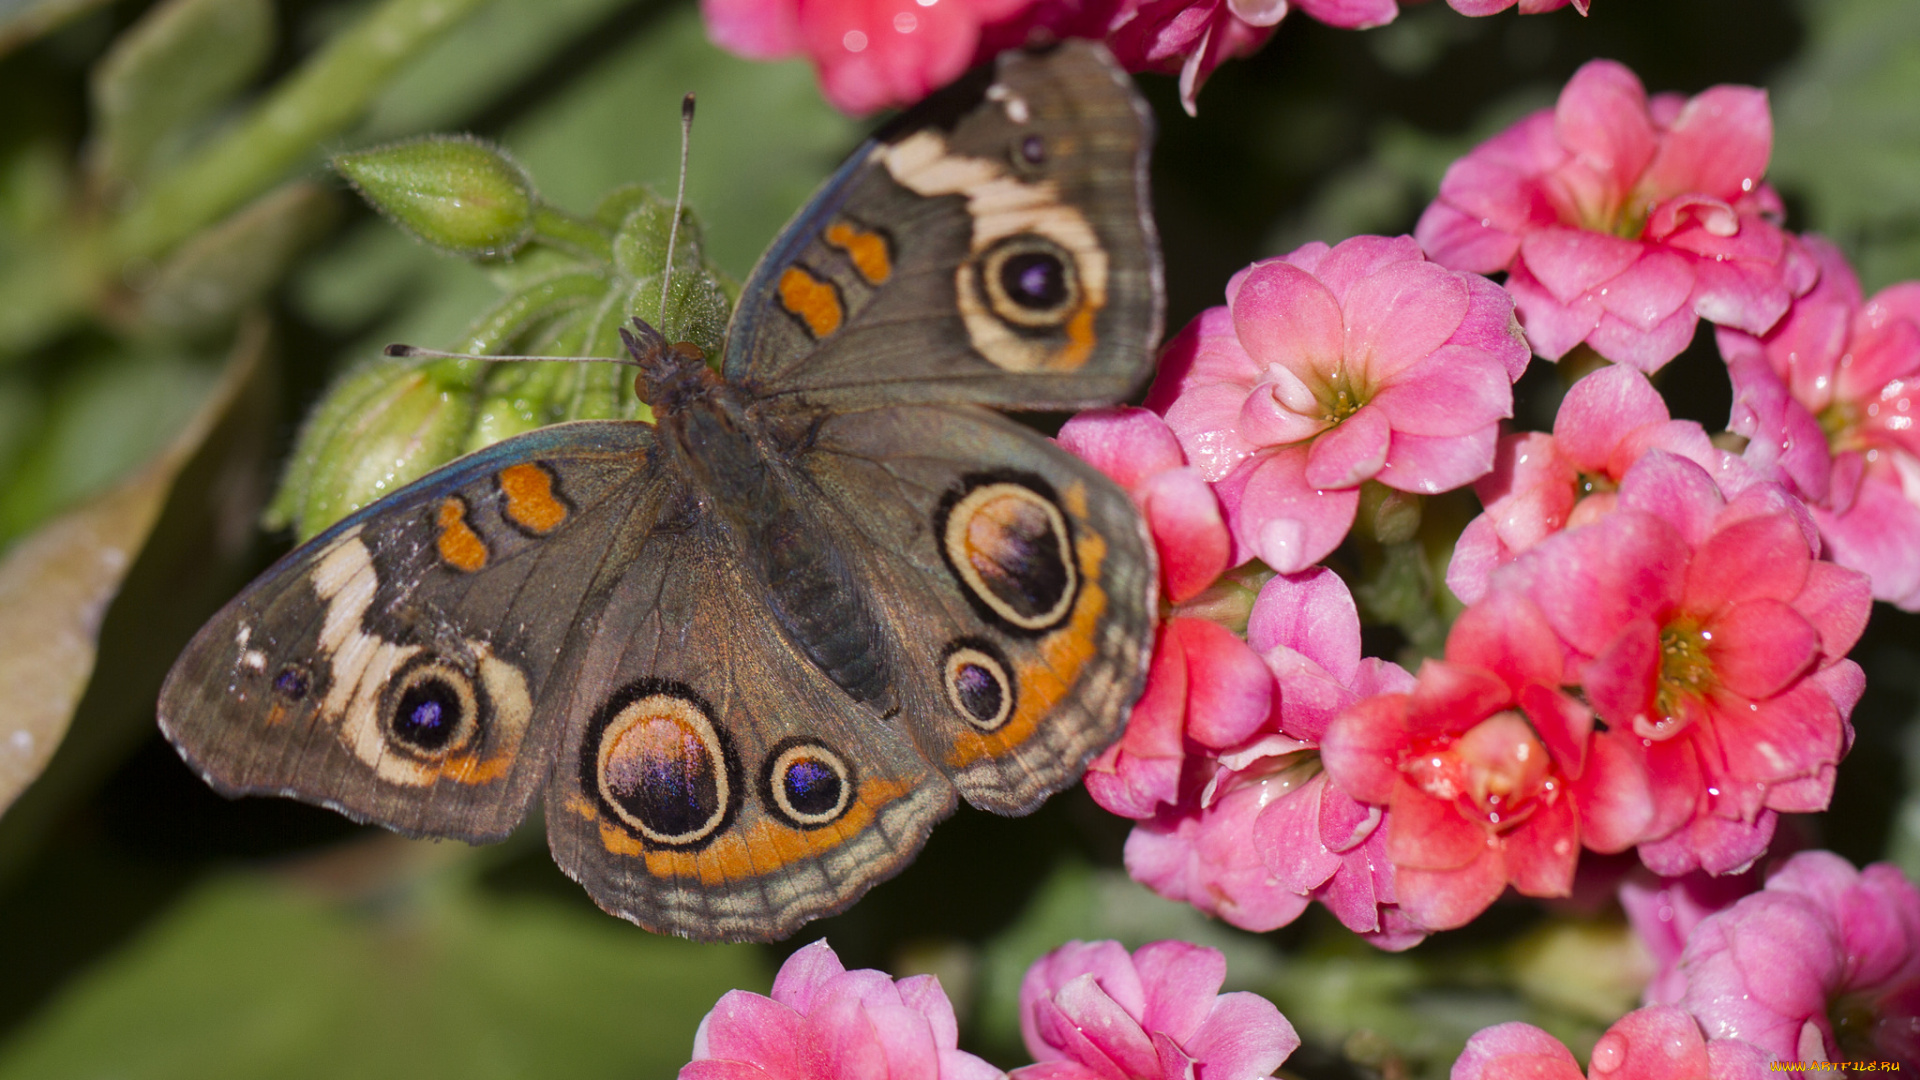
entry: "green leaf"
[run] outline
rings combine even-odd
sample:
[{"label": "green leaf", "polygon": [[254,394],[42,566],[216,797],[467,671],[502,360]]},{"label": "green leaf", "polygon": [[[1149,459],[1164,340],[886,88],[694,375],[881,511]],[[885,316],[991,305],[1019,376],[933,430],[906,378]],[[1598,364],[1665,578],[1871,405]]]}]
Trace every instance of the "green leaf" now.
[{"label": "green leaf", "polygon": [[468,361],[405,361],[380,358],[360,367],[333,387],[302,429],[294,457],[266,518],[270,527],[292,526],[299,540],[308,539],[354,511],[394,491],[463,452],[472,420],[479,363]]},{"label": "green leaf", "polygon": [[[4,812],[43,770],[61,742],[92,675],[102,621],[151,533],[184,468],[235,408],[259,408],[257,391],[266,337],[264,324],[256,324],[240,336],[218,385],[188,422],[174,429],[170,443],[139,470],[90,501],[49,522],[13,546],[0,561],[0,684],[17,696],[16,705],[0,717],[0,812]],[[239,476],[228,471],[230,485]]]},{"label": "green leaf", "polygon": [[106,0],[8,0],[0,3],[0,57],[56,29],[70,21],[104,4]]},{"label": "green leaf", "polygon": [[91,86],[95,124],[89,166],[96,182],[110,188],[141,178],[151,160],[169,142],[179,145],[189,128],[246,85],[270,56],[275,34],[273,9],[267,0],[167,0],[150,10],[118,38],[92,73]]},{"label": "green leaf", "polygon": [[110,487],[161,449],[185,427],[215,383],[217,372],[200,357],[176,349],[154,348],[74,364],[56,386],[38,432],[0,496],[0,543],[29,531],[60,512]]},{"label": "green leaf", "polygon": [[1810,219],[1789,225],[1827,233],[1849,253],[1869,293],[1895,281],[1920,277],[1920,189],[1913,180],[1920,170],[1920,64],[1920,7],[1909,0],[1823,0],[1802,3],[1808,30],[1808,45],[1774,84],[1773,103],[1776,128],[1770,179],[1785,191],[1803,196]]},{"label": "green leaf", "polygon": [[139,297],[139,317],[148,327],[184,334],[203,334],[226,326],[275,287],[294,260],[327,234],[340,214],[336,195],[303,179],[284,185],[184,243],[160,268],[151,285]]},{"label": "green leaf", "polygon": [[[154,1079],[405,1077],[415,1080],[521,1077],[627,1080],[670,1076],[690,1059],[695,1027],[720,996],[737,986],[765,992],[769,983],[757,948],[695,944],[653,936],[590,909],[542,897],[492,898],[449,876],[340,893],[340,867],[319,866],[303,880],[235,874],[214,879],[185,897],[172,912],[69,989],[0,1055],[0,1078],[39,1076],[132,1076]],[[367,854],[392,861],[391,845],[428,849],[424,857],[446,859],[430,843],[387,840]]]},{"label": "green leaf", "polygon": [[450,253],[472,259],[511,255],[533,234],[537,196],[526,172],[501,149],[473,138],[430,136],[334,157],[331,164],[374,207],[411,234]]}]

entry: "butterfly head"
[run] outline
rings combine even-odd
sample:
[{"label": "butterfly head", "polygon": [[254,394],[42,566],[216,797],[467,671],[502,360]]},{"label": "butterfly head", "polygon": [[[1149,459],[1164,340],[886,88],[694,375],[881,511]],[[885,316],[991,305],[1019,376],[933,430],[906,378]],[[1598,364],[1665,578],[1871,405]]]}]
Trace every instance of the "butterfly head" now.
[{"label": "butterfly head", "polygon": [[681,410],[689,399],[707,394],[719,379],[707,363],[704,351],[689,341],[669,345],[661,332],[640,318],[634,318],[630,328],[622,327],[619,336],[640,372],[635,383],[638,395],[656,411],[676,412]]}]

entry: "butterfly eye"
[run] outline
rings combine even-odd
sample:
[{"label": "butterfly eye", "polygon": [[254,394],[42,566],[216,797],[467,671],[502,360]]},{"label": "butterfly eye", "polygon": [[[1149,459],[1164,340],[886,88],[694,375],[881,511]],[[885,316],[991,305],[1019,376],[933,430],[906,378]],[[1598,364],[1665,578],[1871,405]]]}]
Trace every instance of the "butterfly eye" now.
[{"label": "butterfly eye", "polygon": [[766,773],[764,787],[770,809],[789,824],[799,828],[818,828],[838,820],[852,804],[855,786],[851,768],[841,756],[817,741],[807,740],[788,743],[772,756]]},{"label": "butterfly eye", "polygon": [[718,732],[707,713],[690,695],[664,691],[644,693],[618,708],[602,727],[593,759],[593,783],[604,806],[641,837],[659,845],[681,847],[702,844],[718,832],[731,810],[734,789],[726,753]]},{"label": "butterfly eye", "polygon": [[992,732],[1003,726],[1013,712],[1015,697],[1014,686],[1005,662],[992,647],[983,642],[967,639],[950,645],[944,664],[944,682],[950,702],[971,725],[985,732]]},{"label": "butterfly eye", "polygon": [[1064,325],[1081,306],[1080,287],[1072,256],[1055,241],[1032,232],[1006,238],[988,249],[979,264],[985,294],[993,314],[1015,327],[1036,330],[1054,329]]},{"label": "butterfly eye", "polygon": [[430,660],[405,670],[400,676],[387,713],[387,741],[406,755],[433,761],[457,754],[472,744],[480,731],[484,704],[471,677],[444,661]]}]

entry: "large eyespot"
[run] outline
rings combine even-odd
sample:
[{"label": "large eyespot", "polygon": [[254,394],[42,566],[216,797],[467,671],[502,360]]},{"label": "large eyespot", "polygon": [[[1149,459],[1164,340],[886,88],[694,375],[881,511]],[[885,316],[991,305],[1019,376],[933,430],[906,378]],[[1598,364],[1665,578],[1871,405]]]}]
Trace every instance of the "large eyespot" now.
[{"label": "large eyespot", "polygon": [[949,646],[943,662],[943,682],[949,701],[967,723],[984,732],[992,732],[1003,726],[1015,709],[1016,691],[1010,667],[997,648],[982,640],[969,638],[956,641]]},{"label": "large eyespot", "polygon": [[1047,484],[1035,476],[1005,479],[973,478],[964,493],[944,501],[936,523],[947,563],[978,608],[1018,631],[1038,632],[1059,624],[1071,611],[1078,585],[1069,527]]},{"label": "large eyespot", "polygon": [[1037,233],[1021,233],[1001,239],[986,250],[978,260],[982,291],[994,316],[1019,329],[1050,330],[1064,326],[1081,307],[1081,288],[1072,255],[1058,243]]},{"label": "large eyespot", "polygon": [[841,818],[853,803],[857,785],[852,767],[843,757],[817,740],[794,739],[781,743],[770,756],[762,780],[762,793],[769,810],[795,828],[808,829],[823,827]]},{"label": "large eyespot", "polygon": [[478,739],[486,710],[486,697],[469,674],[438,657],[424,656],[401,670],[386,694],[385,732],[388,745],[411,757],[427,761],[439,761],[466,750]]},{"label": "large eyespot", "polygon": [[597,795],[602,806],[637,836],[664,847],[700,846],[719,833],[732,812],[737,798],[737,770],[705,703],[685,687],[651,680],[627,689],[608,702],[590,729],[582,778]]}]

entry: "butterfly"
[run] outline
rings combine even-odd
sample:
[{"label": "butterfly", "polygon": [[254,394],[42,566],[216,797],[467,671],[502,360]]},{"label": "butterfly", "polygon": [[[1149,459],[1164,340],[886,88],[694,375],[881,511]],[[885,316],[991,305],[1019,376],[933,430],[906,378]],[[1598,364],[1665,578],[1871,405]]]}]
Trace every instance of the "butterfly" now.
[{"label": "butterfly", "polygon": [[502,840],[541,799],[553,859],[605,909],[652,930],[706,940],[771,940],[843,907],[908,863],[959,798],[1002,815],[1028,814],[1116,738],[1144,680],[1154,632],[1157,570],[1152,546],[1129,496],[1091,467],[996,410],[1075,409],[1118,402],[1145,377],[1162,324],[1163,284],[1146,180],[1151,118],[1127,76],[1098,45],[1067,42],[1044,52],[1011,52],[913,109],[857,150],[778,237],[743,287],[718,369],[642,324],[627,339],[656,421],[577,421],[533,431],[463,457],[352,515],[279,560],[200,630],[167,676],[159,725],[188,763],[221,793],[290,795],[405,834]]}]

